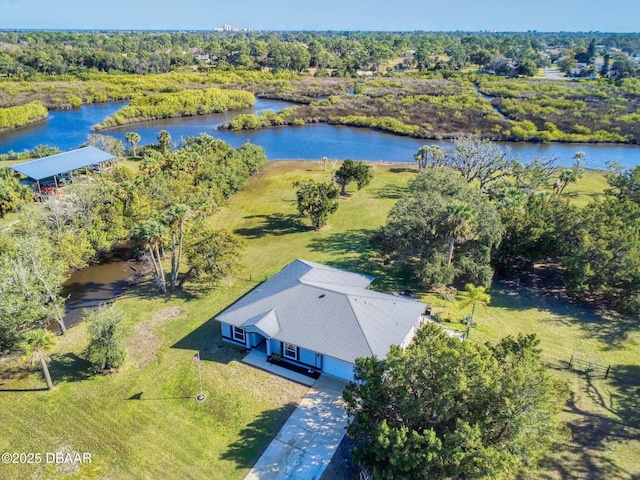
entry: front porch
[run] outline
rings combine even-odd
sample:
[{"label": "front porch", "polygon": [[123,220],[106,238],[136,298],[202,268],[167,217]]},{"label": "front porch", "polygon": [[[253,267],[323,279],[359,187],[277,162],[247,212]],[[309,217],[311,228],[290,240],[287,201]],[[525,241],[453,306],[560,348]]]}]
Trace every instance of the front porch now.
[{"label": "front porch", "polygon": [[271,373],[307,386],[311,386],[315,383],[316,379],[312,377],[272,363],[267,361],[267,353],[260,348],[252,348],[249,352],[243,359],[243,362]]}]

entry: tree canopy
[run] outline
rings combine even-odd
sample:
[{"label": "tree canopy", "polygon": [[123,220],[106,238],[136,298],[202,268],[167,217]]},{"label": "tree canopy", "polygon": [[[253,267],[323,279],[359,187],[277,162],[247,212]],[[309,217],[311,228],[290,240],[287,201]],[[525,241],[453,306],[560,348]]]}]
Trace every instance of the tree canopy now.
[{"label": "tree canopy", "polygon": [[359,190],[367,185],[371,182],[373,175],[371,171],[371,167],[362,162],[356,162],[348,158],[335,173],[335,179],[341,187],[341,195],[343,196],[347,195],[346,186],[350,183],[355,181]]},{"label": "tree canopy", "polygon": [[90,310],[86,309],[83,313],[83,320],[89,323],[88,331],[89,335],[89,343],[84,353],[85,356],[91,364],[91,369],[94,373],[120,367],[124,361],[126,356],[126,351],[121,344],[122,332],[122,323],[124,319],[124,313],[118,306],[109,306],[102,304],[95,309]]},{"label": "tree canopy", "polygon": [[48,390],[53,389],[53,385],[48,368],[47,363],[50,360],[49,353],[53,348],[55,344],[55,339],[53,335],[50,331],[42,329],[35,329],[26,332],[22,335],[16,347],[18,351],[22,353],[22,358],[33,364],[40,362],[44,377],[46,381]]},{"label": "tree canopy", "polygon": [[356,359],[355,380],[347,386],[344,395],[350,420],[346,431],[355,443],[352,453],[356,462],[364,466],[375,479],[512,479],[519,471],[535,469],[542,456],[562,435],[562,425],[557,418],[565,398],[565,387],[546,371],[540,360],[539,340],[533,335],[505,338],[495,346],[460,341],[447,335],[439,326],[428,322],[417,334],[413,343],[404,351],[393,345],[385,361],[374,357]]},{"label": "tree canopy", "polygon": [[562,263],[565,268],[564,275],[566,284],[573,293],[583,298],[594,299],[604,299],[619,310],[631,313],[640,311],[640,232],[640,205],[630,200],[620,200],[610,197],[602,201],[592,203],[580,211],[579,216],[572,225],[567,236],[566,253],[562,258]]},{"label": "tree canopy", "polygon": [[408,265],[417,277],[430,286],[450,285],[457,279],[464,277],[479,285],[489,286],[492,278],[491,253],[500,243],[503,230],[497,211],[488,198],[450,169],[442,167],[433,167],[422,170],[410,186],[409,193],[402,197],[391,210],[386,223],[373,237],[373,241],[388,258],[398,263]]},{"label": "tree canopy", "polygon": [[[640,47],[640,37],[634,33],[592,33],[566,32],[558,33],[420,32],[147,32],[111,32],[107,37],[96,32],[8,31],[0,33],[0,43],[6,47],[0,52],[0,76],[27,78],[39,75],[84,75],[96,72],[144,74],[163,73],[182,68],[206,70],[265,70],[298,72],[314,66],[321,74],[328,75],[327,69],[333,69],[336,76],[357,75],[358,70],[385,73],[385,61],[399,57],[403,60],[395,69],[417,68],[422,71],[449,72],[470,66],[471,62],[483,66],[508,58],[520,64],[528,59],[541,68],[557,57],[544,51],[544,45],[557,45],[565,50],[565,58],[591,63],[602,48],[595,45],[606,45],[605,52],[621,51],[620,60],[628,58],[622,53],[635,54]],[[638,70],[627,69],[623,72],[633,76]]]},{"label": "tree canopy", "polygon": [[329,183],[317,183],[312,180],[306,181],[295,182],[298,210],[301,215],[308,215],[314,228],[318,230],[326,224],[329,215],[337,210],[338,206],[337,199],[339,195],[337,188]]}]

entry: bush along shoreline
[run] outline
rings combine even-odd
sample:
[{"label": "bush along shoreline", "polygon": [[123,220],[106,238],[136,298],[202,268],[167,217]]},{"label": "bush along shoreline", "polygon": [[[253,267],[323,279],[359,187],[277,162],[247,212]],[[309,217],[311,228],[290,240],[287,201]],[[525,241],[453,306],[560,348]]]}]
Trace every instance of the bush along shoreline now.
[{"label": "bush along shoreline", "polygon": [[129,105],[124,107],[113,115],[94,127],[95,131],[105,130],[114,127],[158,119],[209,114],[241,109],[250,107],[255,104],[255,96],[251,93],[246,91],[212,88],[204,90],[188,90],[175,93],[169,93],[139,97],[132,99]]},{"label": "bush along shoreline", "polygon": [[0,108],[0,132],[10,130],[34,123],[41,121],[47,118],[48,114],[48,110],[38,100],[27,104],[4,108]]}]

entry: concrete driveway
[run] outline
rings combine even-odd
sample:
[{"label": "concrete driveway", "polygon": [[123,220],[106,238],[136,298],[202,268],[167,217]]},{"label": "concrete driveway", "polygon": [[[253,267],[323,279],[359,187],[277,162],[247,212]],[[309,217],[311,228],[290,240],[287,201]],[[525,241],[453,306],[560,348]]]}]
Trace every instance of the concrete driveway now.
[{"label": "concrete driveway", "polygon": [[245,480],[316,480],[321,477],[344,436],[347,419],[342,395],[346,382],[331,376],[322,375],[304,398],[246,477]]}]

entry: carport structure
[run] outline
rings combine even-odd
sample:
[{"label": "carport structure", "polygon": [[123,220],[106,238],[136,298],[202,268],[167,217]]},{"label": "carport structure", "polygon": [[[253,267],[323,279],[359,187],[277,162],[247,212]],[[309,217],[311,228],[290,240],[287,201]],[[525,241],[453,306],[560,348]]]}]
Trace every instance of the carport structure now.
[{"label": "carport structure", "polygon": [[53,177],[56,190],[58,189],[58,182],[57,177],[62,174],[111,160],[116,157],[92,146],[86,147],[50,156],[13,165],[9,167],[33,180],[37,183],[39,193],[42,194],[40,182],[45,179]]}]

